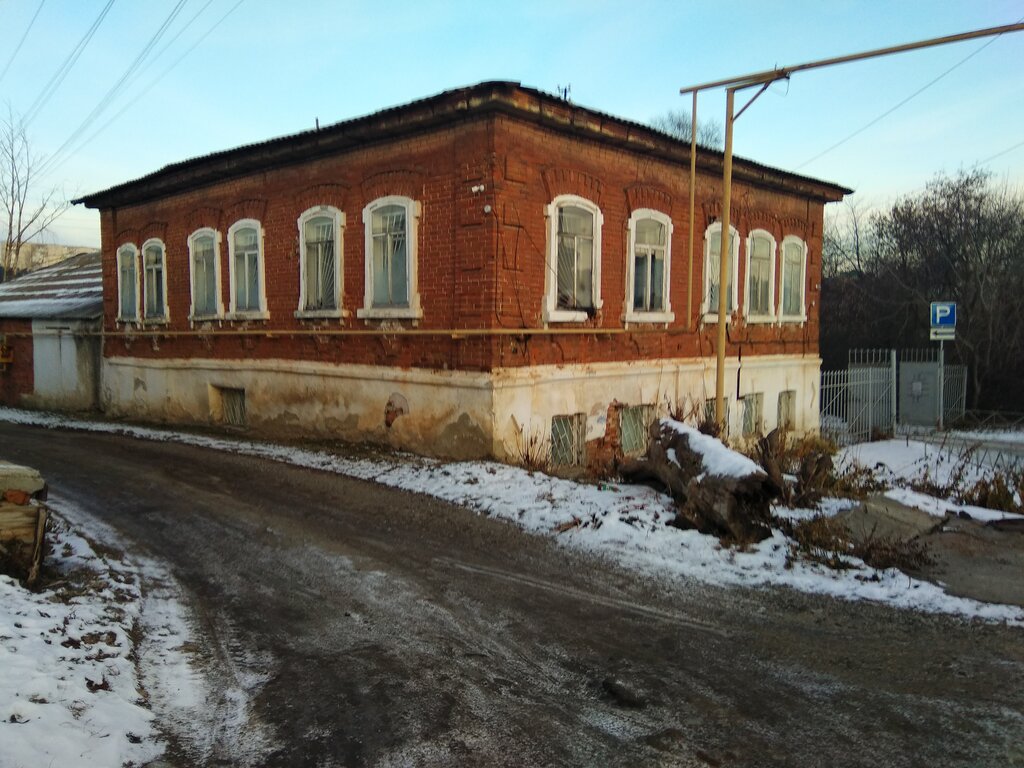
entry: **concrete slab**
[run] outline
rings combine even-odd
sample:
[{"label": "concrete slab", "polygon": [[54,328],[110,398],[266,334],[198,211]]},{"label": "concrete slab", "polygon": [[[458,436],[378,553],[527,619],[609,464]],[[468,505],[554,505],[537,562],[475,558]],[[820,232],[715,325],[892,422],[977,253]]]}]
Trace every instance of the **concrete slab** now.
[{"label": "concrete slab", "polygon": [[861,541],[872,536],[883,537],[916,538],[926,545],[935,562],[909,575],[938,584],[951,594],[983,601],[1024,606],[1024,526],[995,526],[953,516],[942,519],[881,496],[870,497],[861,505],[838,516],[846,525],[855,540]]}]

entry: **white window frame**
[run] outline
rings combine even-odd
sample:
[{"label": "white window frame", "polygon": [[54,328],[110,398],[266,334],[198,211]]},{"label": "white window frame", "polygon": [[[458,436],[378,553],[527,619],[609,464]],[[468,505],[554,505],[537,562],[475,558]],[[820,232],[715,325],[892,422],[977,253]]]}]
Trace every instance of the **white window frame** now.
[{"label": "white window frame", "polygon": [[[746,243],[744,309],[744,314],[750,323],[766,323],[775,321],[776,293],[775,285],[776,279],[777,244],[775,239],[768,230],[756,229],[747,234]],[[751,313],[750,304],[751,260],[753,252],[753,244],[756,237],[767,239],[770,247],[769,260],[769,278],[768,313]]]},{"label": "white window frame", "polygon": [[[141,318],[140,303],[139,261],[139,251],[134,243],[127,242],[119,246],[116,252],[117,280],[118,290],[117,321],[126,323],[139,322]],[[123,297],[122,272],[121,268],[122,260],[122,253],[129,249],[133,265],[134,283],[134,316],[122,316]]]},{"label": "white window frame", "polygon": [[[140,251],[141,275],[142,294],[140,298],[140,305],[142,309],[142,318],[144,323],[154,324],[167,323],[170,318],[167,287],[168,279],[168,266],[167,247],[160,238],[150,238],[144,242]],[[163,309],[162,314],[151,316],[147,314],[148,287],[148,279],[145,254],[147,249],[157,245],[161,253],[161,280]]]},{"label": "white window frame", "polygon": [[[220,257],[221,243],[221,233],[215,229],[207,227],[196,230],[188,237],[190,294],[191,300],[189,316],[189,320],[198,320],[222,318],[224,313],[221,285],[221,261]],[[213,237],[213,247],[214,277],[216,300],[215,313],[198,315],[196,311],[195,272],[195,251],[194,244],[197,239],[204,236]]]},{"label": "white window frame", "polygon": [[[362,212],[364,228],[364,298],[363,307],[357,310],[357,317],[370,320],[404,319],[419,320],[423,315],[418,287],[418,263],[419,225],[422,207],[420,202],[408,197],[392,195],[379,198],[366,205]],[[375,210],[388,205],[397,205],[405,208],[407,228],[407,243],[409,303],[407,307],[376,307],[373,303],[373,246],[372,215]]]},{"label": "white window frame", "polygon": [[[721,229],[721,221],[710,224],[705,231],[704,244],[704,270],[702,308],[703,319],[705,323],[718,323],[718,306],[712,307],[709,304],[711,266],[710,265],[712,237],[720,237]],[[736,312],[739,306],[738,295],[739,274],[738,270],[739,232],[734,226],[730,225],[731,258],[732,290],[732,309],[729,313],[726,322],[731,322],[732,315]]]},{"label": "white window frame", "polygon": [[[299,238],[299,301],[295,316],[299,318],[340,318],[343,314],[342,300],[343,292],[343,271],[342,256],[344,252],[344,231],[346,220],[344,212],[332,206],[326,205],[317,205],[306,210],[297,219]],[[334,256],[335,264],[333,293],[336,307],[332,309],[307,309],[306,241],[305,225],[311,219],[320,217],[332,218],[334,228]]]},{"label": "white window frame", "polygon": [[[266,319],[270,317],[267,308],[265,272],[264,230],[260,222],[254,219],[241,219],[232,224],[228,230],[230,309],[227,319]],[[259,276],[259,310],[239,310],[236,301],[236,285],[237,279],[235,261],[235,233],[242,228],[255,228],[257,232],[257,257]]]},{"label": "white window frame", "polygon": [[[672,312],[670,293],[671,247],[673,231],[673,224],[669,216],[654,209],[642,208],[633,212],[627,223],[627,261],[625,305],[624,318],[625,322],[649,323],[668,323],[674,321],[676,315]],[[635,266],[636,247],[635,238],[638,223],[645,219],[652,219],[665,226],[666,235],[663,296],[665,305],[661,311],[639,311],[634,308]]]},{"label": "white window frame", "polygon": [[[778,315],[780,322],[802,323],[807,321],[807,277],[808,247],[804,240],[794,235],[788,235],[783,238],[780,251],[781,266],[780,273],[780,287],[778,293]],[[801,254],[800,276],[801,294],[801,307],[798,315],[784,313],[785,263],[785,253],[787,244],[795,244],[800,248]]]},{"label": "white window frame", "polygon": [[580,207],[591,213],[594,219],[592,284],[592,299],[594,312],[599,311],[603,305],[601,294],[601,234],[603,226],[603,215],[599,207],[591,201],[575,195],[561,195],[556,197],[544,208],[547,219],[547,238],[545,280],[545,294],[543,302],[542,315],[545,323],[558,322],[584,322],[591,316],[587,311],[559,309],[557,303],[557,280],[558,210],[563,207]]}]

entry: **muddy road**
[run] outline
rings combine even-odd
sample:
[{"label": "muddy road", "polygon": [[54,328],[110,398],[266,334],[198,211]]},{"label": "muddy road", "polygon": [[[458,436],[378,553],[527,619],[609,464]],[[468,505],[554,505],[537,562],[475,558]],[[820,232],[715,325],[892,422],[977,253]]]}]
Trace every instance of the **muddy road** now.
[{"label": "muddy road", "polygon": [[196,617],[196,650],[213,686],[222,686],[225,705],[243,696],[242,714],[220,724],[166,722],[172,765],[361,766],[1024,766],[1024,631],[774,590],[727,589],[640,577],[599,560],[562,551],[553,542],[433,499],[309,470],[176,444],[0,424],[0,457],[39,468],[55,490],[119,531],[134,551],[166,562]]}]

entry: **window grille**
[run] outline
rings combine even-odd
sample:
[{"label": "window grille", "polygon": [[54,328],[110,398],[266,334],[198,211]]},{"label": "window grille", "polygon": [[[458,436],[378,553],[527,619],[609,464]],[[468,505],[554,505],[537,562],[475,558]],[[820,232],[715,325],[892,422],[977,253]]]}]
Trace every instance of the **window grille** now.
[{"label": "window grille", "polygon": [[584,452],[586,415],[582,413],[554,416],[551,425],[551,462],[553,467],[573,467],[582,466],[584,462]]},{"label": "window grille", "polygon": [[624,456],[639,456],[645,454],[648,448],[650,427],[655,417],[655,409],[653,405],[639,405],[624,407],[620,413],[620,432],[621,446]]},{"label": "window grille", "polygon": [[215,387],[220,403],[219,422],[231,426],[244,427],[246,423],[246,413],[245,390],[237,388]]},{"label": "window grille", "polygon": [[791,430],[795,428],[796,394],[795,390],[789,390],[780,392],[778,400],[778,428],[786,430]]},{"label": "window grille", "polygon": [[742,398],[743,402],[743,419],[742,432],[744,437],[750,437],[759,434],[763,431],[763,393],[748,394]]}]

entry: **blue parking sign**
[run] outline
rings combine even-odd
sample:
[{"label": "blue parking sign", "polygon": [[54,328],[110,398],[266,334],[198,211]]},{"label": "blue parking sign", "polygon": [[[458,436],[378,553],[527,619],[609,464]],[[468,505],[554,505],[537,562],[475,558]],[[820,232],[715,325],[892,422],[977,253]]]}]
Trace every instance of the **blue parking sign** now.
[{"label": "blue parking sign", "polygon": [[930,324],[931,328],[953,329],[956,325],[956,310],[957,306],[955,302],[932,302],[930,305]]}]

